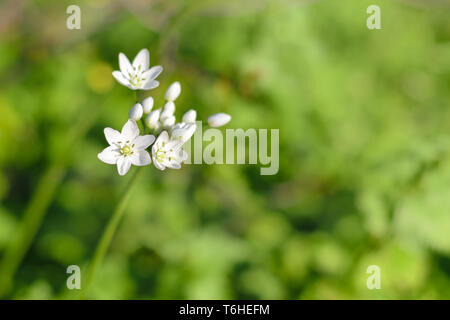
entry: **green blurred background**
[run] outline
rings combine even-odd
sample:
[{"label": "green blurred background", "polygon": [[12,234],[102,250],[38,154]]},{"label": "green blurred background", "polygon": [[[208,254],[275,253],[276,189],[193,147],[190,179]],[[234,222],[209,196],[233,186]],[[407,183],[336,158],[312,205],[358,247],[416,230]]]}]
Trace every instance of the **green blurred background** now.
[{"label": "green blurred background", "polygon": [[[84,266],[92,257],[97,242],[130,176],[119,177],[114,167],[100,163],[96,154],[106,146],[103,127],[121,128],[134,101],[133,92],[115,82],[110,71],[117,69],[119,51],[132,58],[142,48],[150,49],[151,65],[162,64],[161,87],[149,92],[161,106],[163,92],[172,81],[180,80],[183,90],[177,102],[177,116],[194,106],[202,119],[215,112],[227,112],[234,118],[226,128],[278,128],[280,132],[280,170],[276,176],[260,176],[260,165],[185,165],[182,170],[159,171],[150,165],[141,176],[123,220],[87,297],[94,299],[450,299],[450,12],[448,1],[392,1],[384,0],[294,1],[231,0],[139,1],[16,1],[2,1],[0,7],[0,269],[3,279],[2,298],[27,299],[60,299],[76,297],[77,293],[66,289],[66,266],[74,264]],[[66,29],[66,8],[73,3],[81,7],[81,30]],[[368,30],[366,8],[371,4],[380,5],[382,30]],[[378,265],[381,270],[381,290],[367,290],[367,266]],[[35,237],[21,222],[26,214],[42,221]],[[18,237],[31,245],[17,248]]]}]

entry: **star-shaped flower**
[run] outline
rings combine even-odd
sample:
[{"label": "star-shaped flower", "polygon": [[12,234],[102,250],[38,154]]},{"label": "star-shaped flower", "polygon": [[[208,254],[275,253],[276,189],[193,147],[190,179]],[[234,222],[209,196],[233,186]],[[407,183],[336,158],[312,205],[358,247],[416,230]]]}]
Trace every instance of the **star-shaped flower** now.
[{"label": "star-shaped flower", "polygon": [[125,175],[129,170],[132,164],[136,166],[144,166],[151,163],[151,159],[149,154],[145,149],[149,147],[155,140],[154,135],[149,135],[139,136],[139,129],[135,121],[130,119],[123,127],[121,132],[108,127],[104,129],[104,132],[107,142],[111,145],[98,154],[98,158],[102,161],[108,164],[117,165],[119,175]]},{"label": "star-shaped flower", "polygon": [[119,83],[133,90],[147,90],[155,88],[159,86],[159,82],[154,79],[162,72],[163,68],[160,66],[155,66],[149,69],[150,63],[150,55],[148,49],[142,49],[136,56],[131,65],[125,54],[121,53],[119,55],[119,63],[120,71],[113,71],[113,75]]},{"label": "star-shaped flower", "polygon": [[167,131],[162,131],[155,143],[152,147],[152,154],[153,162],[156,168],[160,170],[165,170],[166,167],[174,169],[181,169],[181,163],[187,159],[187,153],[182,149],[183,141],[177,140],[170,140]]}]

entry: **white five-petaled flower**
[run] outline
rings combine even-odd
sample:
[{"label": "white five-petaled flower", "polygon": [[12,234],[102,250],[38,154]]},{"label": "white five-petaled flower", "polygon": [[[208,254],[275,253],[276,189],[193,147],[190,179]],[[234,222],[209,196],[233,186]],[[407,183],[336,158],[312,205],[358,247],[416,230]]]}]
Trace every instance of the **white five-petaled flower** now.
[{"label": "white five-petaled flower", "polygon": [[112,73],[118,82],[127,87],[133,90],[147,90],[155,88],[159,86],[159,82],[155,79],[162,71],[162,66],[155,66],[149,69],[150,63],[150,55],[148,49],[142,49],[137,55],[131,64],[126,56],[122,53],[119,54],[119,63],[120,71],[115,71]]},{"label": "white five-petaled flower", "polygon": [[152,147],[152,154],[153,162],[156,168],[160,170],[165,170],[165,168],[180,169],[181,167],[181,163],[187,159],[187,153],[182,149],[183,141],[177,140],[173,140],[169,139],[169,135],[167,131],[163,131],[159,136]]},{"label": "white five-petaled flower", "polygon": [[102,161],[108,164],[117,165],[117,168],[119,175],[125,175],[129,170],[132,164],[136,166],[144,166],[151,163],[151,159],[149,154],[145,149],[149,147],[155,140],[154,135],[149,135],[139,136],[139,129],[135,121],[130,119],[126,123],[123,127],[121,132],[108,127],[104,129],[104,132],[107,142],[111,145],[98,154],[98,158]]}]

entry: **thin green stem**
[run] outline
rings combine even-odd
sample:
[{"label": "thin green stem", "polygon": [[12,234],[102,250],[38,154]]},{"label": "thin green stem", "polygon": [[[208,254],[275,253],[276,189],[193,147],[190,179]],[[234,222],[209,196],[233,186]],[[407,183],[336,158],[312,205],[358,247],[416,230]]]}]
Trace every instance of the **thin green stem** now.
[{"label": "thin green stem", "polygon": [[99,266],[102,262],[109,247],[116,230],[120,221],[123,216],[134,186],[136,182],[140,172],[142,172],[142,167],[138,167],[134,173],[131,179],[126,187],[124,192],[115,209],[104,231],[95,251],[94,256],[92,262],[88,268],[85,284],[82,287],[80,295],[80,299],[84,299],[86,295],[89,286]]}]

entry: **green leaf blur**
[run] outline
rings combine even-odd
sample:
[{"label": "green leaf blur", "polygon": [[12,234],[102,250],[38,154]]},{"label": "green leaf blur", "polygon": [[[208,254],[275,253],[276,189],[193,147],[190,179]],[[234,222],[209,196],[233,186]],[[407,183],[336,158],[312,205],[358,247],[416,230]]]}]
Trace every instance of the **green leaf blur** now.
[{"label": "green leaf blur", "polygon": [[[72,299],[78,294],[66,288],[66,267],[75,263],[84,269],[130,175],[119,178],[114,167],[98,161],[97,154],[106,146],[103,127],[121,128],[134,101],[133,93],[115,81],[110,73],[118,68],[119,51],[132,58],[142,48],[150,49],[150,63],[163,65],[159,88],[148,92],[159,106],[165,90],[172,81],[179,80],[183,89],[177,104],[177,117],[194,106],[203,120],[215,112],[226,112],[234,117],[226,128],[274,128],[280,131],[280,171],[274,176],[260,176],[260,165],[186,165],[180,170],[159,171],[151,166],[145,169],[105,259],[87,297],[96,299],[450,299],[450,9],[444,1],[389,1],[385,0],[291,1],[226,0],[185,1],[78,1],[82,19],[81,30],[66,29],[66,8],[72,1],[33,1],[14,6],[12,0],[0,3],[0,260],[5,258],[5,249],[18,232],[18,226],[43,176],[44,186],[36,201],[46,208],[42,223],[18,267],[5,298],[18,299]],[[367,30],[367,8],[371,3],[380,5],[382,30]],[[381,290],[368,290],[366,267],[377,264],[381,270]]]}]

